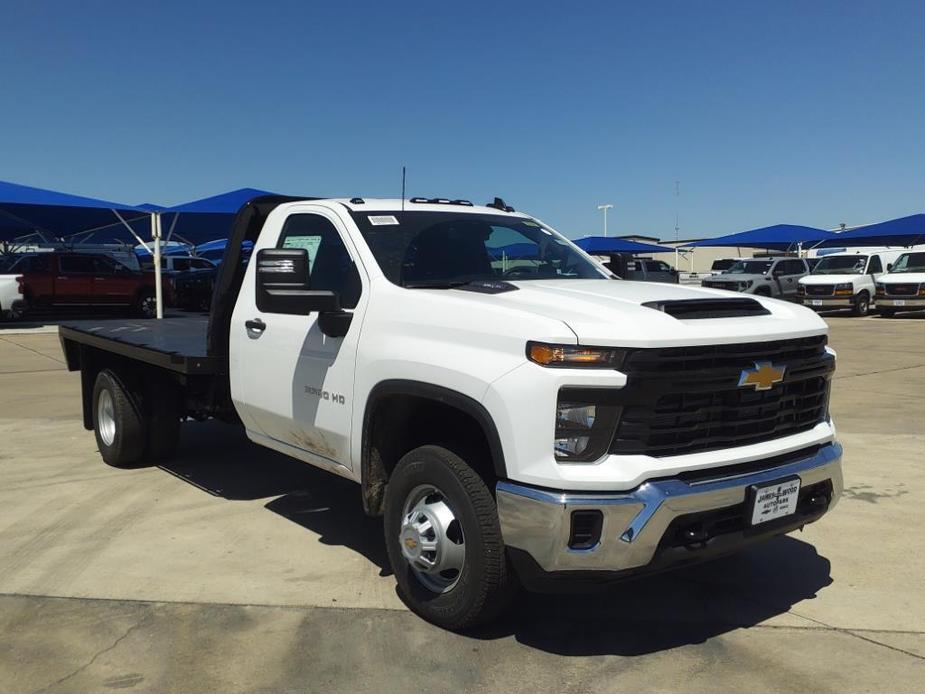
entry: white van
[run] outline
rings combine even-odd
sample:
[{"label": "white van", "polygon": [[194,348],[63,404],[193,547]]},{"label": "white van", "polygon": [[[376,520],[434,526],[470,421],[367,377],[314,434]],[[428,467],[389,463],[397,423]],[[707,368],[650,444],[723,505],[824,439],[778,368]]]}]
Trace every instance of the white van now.
[{"label": "white van", "polygon": [[888,274],[881,277],[877,283],[877,310],[882,317],[892,317],[898,311],[925,310],[925,251],[907,251],[893,264]]},{"label": "white van", "polygon": [[845,251],[823,256],[816,265],[810,274],[799,280],[798,295],[803,304],[817,310],[830,310],[850,308],[857,317],[867,315],[875,295],[876,282],[902,254],[902,250],[877,249],[859,250]]}]

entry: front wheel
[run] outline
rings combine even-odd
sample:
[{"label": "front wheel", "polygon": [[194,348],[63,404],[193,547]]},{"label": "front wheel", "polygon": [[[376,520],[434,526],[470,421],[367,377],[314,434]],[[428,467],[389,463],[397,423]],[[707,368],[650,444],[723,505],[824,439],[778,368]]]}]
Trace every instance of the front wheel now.
[{"label": "front wheel", "polygon": [[853,315],[860,317],[868,315],[870,302],[869,295],[865,292],[861,292],[855,302],[853,309]]},{"label": "front wheel", "polygon": [[396,576],[400,596],[410,609],[431,623],[447,629],[459,630],[492,620],[507,606],[513,594],[515,582],[507,562],[494,498],[485,483],[464,460],[447,449],[436,446],[423,446],[408,453],[399,462],[389,480],[385,500],[385,539],[390,563]]}]

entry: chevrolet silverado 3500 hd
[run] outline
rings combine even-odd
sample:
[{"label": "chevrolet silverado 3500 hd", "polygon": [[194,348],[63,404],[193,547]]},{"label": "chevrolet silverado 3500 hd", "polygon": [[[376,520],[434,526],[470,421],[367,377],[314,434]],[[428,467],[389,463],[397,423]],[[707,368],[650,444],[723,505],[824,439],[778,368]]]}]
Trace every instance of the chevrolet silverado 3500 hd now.
[{"label": "chevrolet silverado 3500 hd", "polygon": [[[169,458],[177,444],[181,420],[213,417],[242,425],[251,441],[359,482],[366,512],[384,516],[385,542],[401,595],[411,609],[435,624],[456,630],[493,618],[520,584],[540,591],[584,581],[605,582],[724,554],[817,520],[835,504],[842,490],[841,452],[827,408],[836,355],[826,344],[826,324],[808,308],[758,296],[733,296],[723,291],[619,280],[553,229],[497,200],[487,207],[453,200],[302,199],[266,197],[249,202],[238,214],[216,284],[209,320],[74,322],[59,329],[68,367],[81,373],[85,428],[94,429],[101,456],[112,466]],[[253,256],[246,266],[237,257],[243,241],[254,242]]]}]

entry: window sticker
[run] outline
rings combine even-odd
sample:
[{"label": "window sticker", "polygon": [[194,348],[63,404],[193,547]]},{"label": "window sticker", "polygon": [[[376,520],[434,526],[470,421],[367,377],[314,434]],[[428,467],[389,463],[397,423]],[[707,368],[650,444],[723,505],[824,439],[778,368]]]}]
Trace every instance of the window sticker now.
[{"label": "window sticker", "polygon": [[322,238],[320,235],[301,236],[295,235],[287,235],[283,241],[282,248],[303,248],[307,250],[309,263],[309,273],[312,270]]},{"label": "window sticker", "polygon": [[399,223],[396,217],[392,215],[369,215],[368,219],[371,225],[375,226],[390,225],[398,225]]}]

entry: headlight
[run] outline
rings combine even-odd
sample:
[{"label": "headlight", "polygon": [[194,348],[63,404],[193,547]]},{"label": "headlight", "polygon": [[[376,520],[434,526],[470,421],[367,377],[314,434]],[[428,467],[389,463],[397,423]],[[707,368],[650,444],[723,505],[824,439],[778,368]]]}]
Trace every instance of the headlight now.
[{"label": "headlight", "polygon": [[885,296],[886,293],[885,289],[885,285],[879,282],[875,284],[875,292],[877,296]]},{"label": "headlight", "polygon": [[925,296],[925,284],[920,284],[919,286],[918,295],[921,296]]},{"label": "headlight", "polygon": [[555,458],[560,462],[591,462],[606,454],[614,435],[620,407],[612,402],[612,391],[608,389],[564,388],[560,390],[556,413],[554,447]]},{"label": "headlight", "polygon": [[839,283],[835,285],[834,292],[835,295],[853,295],[854,291],[853,288],[853,284],[849,282],[850,283]]},{"label": "headlight", "polygon": [[527,342],[526,352],[527,358],[537,364],[548,367],[591,367],[616,369],[621,367],[626,354],[625,350],[600,347],[587,347],[575,345],[559,345],[536,342]]},{"label": "headlight", "polygon": [[801,295],[805,295],[806,293],[806,287],[805,285],[801,283],[802,284],[798,284],[797,291],[797,293]]}]

